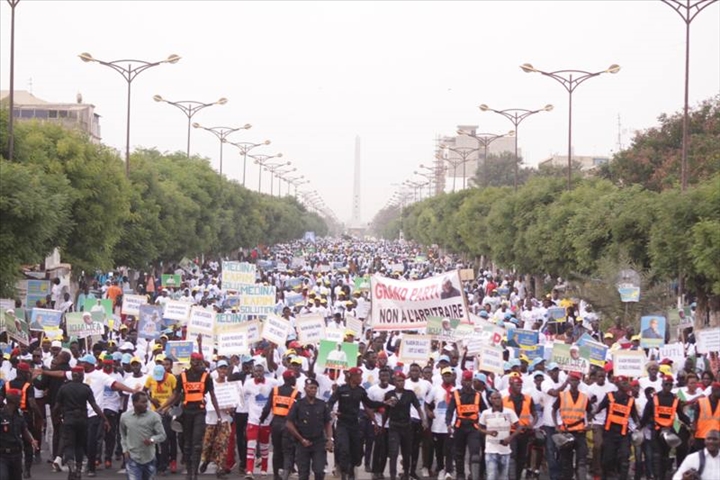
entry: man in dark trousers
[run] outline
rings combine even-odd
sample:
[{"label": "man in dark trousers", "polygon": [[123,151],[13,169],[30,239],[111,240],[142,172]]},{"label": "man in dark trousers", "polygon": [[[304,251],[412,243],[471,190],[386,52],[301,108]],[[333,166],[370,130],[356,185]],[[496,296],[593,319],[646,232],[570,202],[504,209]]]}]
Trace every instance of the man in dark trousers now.
[{"label": "man in dark trousers", "polygon": [[[480,452],[479,415],[481,409],[482,399],[480,393],[475,391],[472,386],[473,373],[467,370],[462,372],[461,383],[461,389],[454,391],[447,409],[445,419],[449,434],[453,437],[455,453],[455,468],[457,480],[465,480],[465,456],[466,448],[470,453],[470,465],[472,480],[479,480],[480,474]],[[457,413],[456,422],[452,423],[453,415]]]},{"label": "man in dark trousers", "polygon": [[30,444],[34,450],[39,450],[38,442],[32,437],[19,407],[21,400],[21,391],[17,389],[5,389],[5,405],[0,411],[0,480],[22,480],[22,456],[24,443]]},{"label": "man in dark trousers", "polygon": [[[248,413],[246,408],[242,411],[235,411],[234,422],[236,437],[236,443],[238,455],[238,470],[240,475],[244,475],[246,467],[246,449],[247,445],[246,436],[246,431],[248,423]],[[252,372],[254,364],[254,359],[250,356],[243,355],[239,360],[240,364],[240,370],[229,375],[227,380],[231,382],[238,381],[242,384],[247,378],[252,377]]]},{"label": "man in dark trousers", "polygon": [[639,420],[634,403],[634,399],[631,395],[629,382],[627,377],[619,376],[614,378],[618,387],[618,392],[609,392],[600,402],[596,411],[596,416],[601,410],[608,409],[603,431],[602,467],[604,478],[608,478],[613,474],[618,473],[620,478],[629,478],[629,464],[631,437],[631,433],[628,427],[630,418],[632,418],[637,426]]},{"label": "man in dark trousers", "polygon": [[[56,377],[43,375],[43,369],[35,369],[37,377],[34,380],[34,386],[41,390],[46,390],[46,395],[47,403],[52,407],[56,402],[56,398],[60,388],[62,387],[66,380],[64,377]],[[60,449],[60,442],[62,426],[60,418],[53,413],[55,410],[51,408],[51,419],[53,430],[51,450],[51,456],[53,460],[52,468],[54,472],[59,472],[62,459],[62,452]],[[71,371],[69,363],[72,354],[66,351],[60,351],[52,360],[50,364],[50,369],[65,372]]]},{"label": "man in dark trousers", "polygon": [[[562,480],[571,480],[577,477],[584,479],[587,474],[587,459],[588,451],[586,433],[587,426],[592,419],[592,406],[587,395],[579,391],[579,385],[583,375],[578,372],[569,372],[568,377],[570,389],[560,393],[553,405],[553,418],[555,426],[558,432],[568,433],[572,434],[574,441],[572,445],[566,446],[560,450],[559,455],[562,472],[561,476]],[[558,411],[561,421],[558,423]]]},{"label": "man in dark trousers", "polygon": [[102,419],[105,429],[110,430],[110,424],[101,408],[97,404],[95,397],[91,388],[84,383],[85,367],[77,366],[71,369],[71,381],[63,385],[58,392],[53,408],[54,412],[62,418],[62,433],[63,459],[69,469],[68,480],[80,480],[82,468],[82,464],[86,449],[88,432],[88,424],[87,405],[89,404],[98,417]]},{"label": "man in dark trousers", "polygon": [[[518,435],[514,435],[510,445],[512,452],[509,468],[509,478],[512,480],[520,480],[527,462],[527,457],[530,439],[533,434],[532,428],[535,424],[537,420],[537,414],[534,402],[532,398],[529,394],[523,394],[522,390],[523,382],[521,377],[518,376],[509,378],[509,395],[503,397],[503,404],[505,408],[510,408],[515,412],[519,419],[518,423],[520,431]],[[516,428],[512,428],[510,433],[515,433]]]},{"label": "man in dark trousers", "polygon": [[[205,432],[205,417],[206,413],[205,404],[205,393],[209,394],[213,406],[216,412],[220,412],[214,392],[214,385],[211,377],[206,371],[206,367],[203,354],[194,352],[191,356],[190,368],[181,373],[177,378],[177,386],[175,391],[172,395],[158,410],[161,415],[166,414],[173,405],[184,395],[183,404],[183,419],[184,453],[187,469],[187,480],[197,480],[199,466]],[[199,343],[199,351],[203,349]]]},{"label": "man in dark trousers", "polygon": [[[271,423],[271,438],[273,449],[273,470],[274,480],[287,480],[294,462],[293,453],[294,443],[286,431],[286,420],[290,409],[295,402],[299,392],[296,386],[296,377],[294,371],[288,369],[283,372],[283,385],[274,387],[263,409],[260,419],[261,426],[272,412],[273,416]],[[279,470],[283,470],[282,478]]]},{"label": "man in dark trousers", "polygon": [[390,402],[391,406],[387,407],[383,415],[383,425],[386,417],[389,421],[388,438],[388,449],[390,465],[390,474],[391,480],[397,480],[397,461],[398,453],[402,454],[403,480],[408,480],[410,471],[411,459],[411,451],[413,439],[413,431],[411,427],[411,406],[415,408],[421,418],[422,426],[426,425],[424,414],[414,391],[405,389],[406,375],[401,372],[397,372],[394,377],[395,389],[387,392],[384,399]]},{"label": "man in dark trousers", "polygon": [[362,381],[362,370],[358,367],[353,367],[347,372],[349,382],[335,389],[328,402],[328,407],[331,411],[334,405],[338,402],[338,414],[335,435],[335,445],[337,449],[337,462],[341,472],[341,480],[355,480],[354,468],[361,464],[363,454],[358,419],[359,408],[361,403],[368,409],[374,409],[390,404],[370,400],[365,389],[360,385]]},{"label": "man in dark trousers", "polygon": [[325,467],[327,462],[327,452],[333,452],[332,430],[330,410],[325,402],[316,398],[318,387],[318,381],[310,378],[305,381],[305,396],[293,404],[287,417],[286,427],[288,432],[297,440],[295,455],[298,471],[298,480],[308,480],[311,467],[314,474],[314,480],[323,480]]}]

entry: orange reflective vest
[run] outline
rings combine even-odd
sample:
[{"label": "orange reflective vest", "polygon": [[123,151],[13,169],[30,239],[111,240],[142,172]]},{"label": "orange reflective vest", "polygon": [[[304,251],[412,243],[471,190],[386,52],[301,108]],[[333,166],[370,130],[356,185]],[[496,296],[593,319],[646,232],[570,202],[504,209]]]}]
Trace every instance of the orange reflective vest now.
[{"label": "orange reflective vest", "polygon": [[675,398],[671,407],[668,407],[659,405],[659,400],[656,394],[653,399],[654,407],[654,416],[655,430],[659,430],[662,428],[669,428],[673,426],[674,421],[679,399]]},{"label": "orange reflective vest", "polygon": [[184,406],[191,402],[200,402],[200,407],[204,409],[205,403],[204,397],[205,395],[205,384],[207,377],[207,372],[203,372],[200,381],[196,382],[188,382],[185,370],[181,375],[184,392]]},{"label": "orange reflective vest", "polygon": [[[26,411],[28,407],[27,395],[27,391],[30,386],[30,383],[25,383],[21,390],[21,398],[19,408],[24,411]],[[11,389],[10,382],[5,383],[6,392]]]},{"label": "orange reflective vest", "polygon": [[630,397],[629,398],[627,405],[623,405],[616,402],[615,398],[613,393],[608,393],[608,398],[609,402],[607,416],[604,428],[606,432],[609,431],[612,424],[622,425],[621,435],[626,435],[630,416],[632,409],[634,406],[634,398]]},{"label": "orange reflective vest", "polygon": [[[518,416],[519,421],[518,422],[520,426],[525,426],[530,427],[533,422],[533,417],[530,408],[532,397],[529,395],[524,394],[520,413]],[[515,404],[509,395],[503,398],[503,407],[510,409],[515,411]],[[515,427],[511,427],[511,431],[515,431]]]},{"label": "orange reflective vest", "polygon": [[698,400],[699,412],[697,422],[697,426],[695,434],[695,438],[705,439],[708,432],[712,430],[720,430],[720,401],[718,401],[715,409],[713,412],[709,397],[705,397]]},{"label": "orange reflective vest", "polygon": [[275,386],[273,389],[272,414],[276,416],[287,416],[290,408],[294,401],[298,393],[297,388],[293,388],[291,395],[287,397],[279,395],[279,387]]},{"label": "orange reflective vest", "polygon": [[480,394],[476,391],[474,400],[472,404],[462,404],[461,401],[459,391],[455,389],[454,396],[457,413],[457,417],[455,427],[459,428],[461,424],[461,420],[471,420],[474,424],[475,428],[478,428],[477,422],[479,418]]},{"label": "orange reflective vest", "polygon": [[580,431],[585,429],[585,415],[587,410],[588,398],[585,394],[578,392],[577,401],[573,401],[570,391],[560,392],[560,408],[559,410],[563,425],[560,427],[566,431]]}]

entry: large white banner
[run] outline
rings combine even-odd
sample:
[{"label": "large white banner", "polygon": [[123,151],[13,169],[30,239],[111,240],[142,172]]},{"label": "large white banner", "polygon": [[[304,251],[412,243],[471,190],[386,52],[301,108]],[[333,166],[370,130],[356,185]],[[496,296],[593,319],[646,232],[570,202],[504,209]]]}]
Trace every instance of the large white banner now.
[{"label": "large white banner", "polygon": [[468,311],[463,293],[458,271],[451,271],[438,276],[416,281],[400,281],[376,275],[371,278],[372,304],[372,314],[373,330],[414,330],[426,328],[428,317],[433,316],[451,319],[458,319],[462,322],[469,323]]},{"label": "large white banner", "polygon": [[274,312],[276,304],[276,286],[250,285],[241,285],[237,290],[239,298],[238,313],[247,316],[257,316],[264,317]]},{"label": "large white banner", "polygon": [[223,289],[233,291],[240,289],[244,285],[251,285],[255,284],[256,276],[256,266],[247,262],[227,261],[222,261],[222,285]]}]

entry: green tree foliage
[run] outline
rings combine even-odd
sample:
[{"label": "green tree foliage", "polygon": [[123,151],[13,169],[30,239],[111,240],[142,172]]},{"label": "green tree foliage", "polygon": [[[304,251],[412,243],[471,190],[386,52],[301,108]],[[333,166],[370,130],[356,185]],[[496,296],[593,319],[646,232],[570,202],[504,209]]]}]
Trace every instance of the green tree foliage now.
[{"label": "green tree foliage", "polygon": [[[493,186],[497,187],[504,186],[513,186],[515,183],[515,158],[514,153],[504,152],[499,155],[493,154],[488,155],[487,162],[481,162],[474,176],[470,180],[470,184],[481,188]],[[518,185],[524,184],[533,175],[537,173],[536,169],[522,166],[522,158],[518,158]]]}]

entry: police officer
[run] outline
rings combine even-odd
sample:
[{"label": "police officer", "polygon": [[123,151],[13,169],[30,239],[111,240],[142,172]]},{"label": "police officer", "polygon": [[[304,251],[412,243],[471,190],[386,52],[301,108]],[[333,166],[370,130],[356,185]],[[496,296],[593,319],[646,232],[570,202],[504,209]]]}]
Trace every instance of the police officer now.
[{"label": "police officer", "polygon": [[608,478],[613,473],[619,470],[619,478],[629,478],[630,437],[629,422],[631,416],[637,426],[639,419],[634,403],[634,399],[630,393],[630,385],[627,377],[619,376],[615,378],[618,388],[618,392],[608,392],[597,408],[596,414],[607,408],[607,414],[602,435],[603,448],[602,453],[602,466],[604,478]]},{"label": "police officer", "polygon": [[298,480],[308,480],[312,461],[312,470],[314,474],[314,480],[324,480],[324,469],[327,462],[327,451],[332,452],[333,448],[332,432],[330,411],[327,404],[316,397],[319,384],[315,379],[310,378],[305,381],[305,396],[292,405],[286,419],[286,429],[297,441],[295,456],[298,472]]},{"label": "police officer", "polygon": [[[561,479],[566,480],[576,479],[575,470],[577,470],[577,478],[585,479],[587,474],[587,459],[588,451],[586,433],[587,424],[592,418],[592,407],[587,395],[579,391],[579,385],[583,375],[578,372],[569,372],[568,377],[570,389],[560,393],[553,406],[553,419],[556,429],[560,432],[566,432],[572,434],[574,440],[572,445],[566,445],[559,453],[562,470]],[[562,422],[558,422],[558,411]]]},{"label": "police officer", "polygon": [[197,478],[205,431],[205,418],[206,414],[205,403],[205,393],[209,394],[213,406],[216,412],[220,412],[214,392],[214,384],[209,374],[207,373],[203,355],[199,353],[192,353],[190,361],[190,368],[181,373],[177,378],[177,387],[171,396],[157,411],[162,415],[167,414],[170,408],[184,395],[183,406],[183,415],[184,457],[187,468],[187,480],[196,480]]},{"label": "police officer", "polygon": [[287,416],[299,393],[296,387],[296,377],[294,371],[288,369],[283,372],[283,385],[274,387],[269,396],[268,400],[263,409],[260,419],[261,426],[272,412],[273,416],[271,423],[271,437],[273,449],[273,468],[274,480],[281,480],[280,470],[283,470],[282,478],[286,480],[293,465],[293,443],[287,435],[286,428],[286,422]]},{"label": "police officer", "polygon": [[[472,385],[473,373],[467,370],[462,373],[461,382],[461,389],[453,391],[446,413],[445,419],[449,434],[454,439],[455,457],[455,468],[457,475],[457,480],[465,480],[465,452],[467,448],[470,453],[470,467],[473,480],[479,480],[480,474],[480,451],[479,416],[482,400],[480,393],[475,391]],[[454,425],[452,421],[453,417],[457,413]]]},{"label": "police officer", "polygon": [[[510,445],[512,453],[509,468],[509,478],[512,480],[520,480],[527,461],[527,457],[530,440],[533,432],[532,428],[535,424],[537,420],[537,415],[534,402],[531,395],[522,393],[523,382],[521,376],[515,376],[510,378],[509,383],[509,394],[502,397],[503,407],[511,409],[515,412],[519,419],[518,423],[521,431],[517,436],[514,436]],[[510,432],[512,433],[516,432],[514,428]]]},{"label": "police officer", "polygon": [[25,442],[31,445],[33,449],[39,450],[38,444],[29,431],[19,407],[21,400],[21,391],[17,389],[5,389],[5,405],[0,411],[0,480],[22,480],[22,461],[23,443]]},{"label": "police officer", "polygon": [[347,373],[347,383],[335,389],[328,402],[328,408],[332,410],[334,404],[338,402],[338,411],[337,424],[335,432],[335,442],[337,449],[337,463],[340,469],[342,480],[355,480],[354,469],[361,464],[363,456],[358,417],[360,402],[368,409],[380,408],[385,405],[391,405],[391,401],[380,402],[369,399],[366,390],[360,385],[362,381],[362,369],[353,366]]}]

